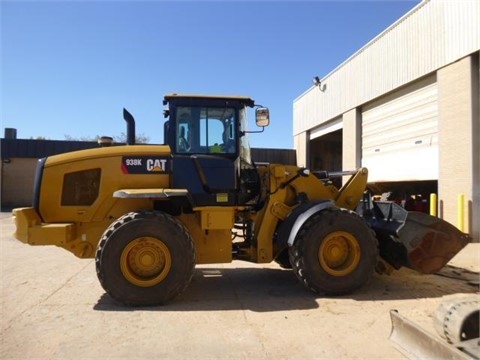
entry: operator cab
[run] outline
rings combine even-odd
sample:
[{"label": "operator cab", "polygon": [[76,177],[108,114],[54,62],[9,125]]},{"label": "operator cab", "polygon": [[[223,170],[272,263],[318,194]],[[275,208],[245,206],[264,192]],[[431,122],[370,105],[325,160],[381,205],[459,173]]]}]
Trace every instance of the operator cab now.
[{"label": "operator cab", "polygon": [[174,188],[188,190],[195,206],[228,206],[245,204],[257,196],[259,191],[259,179],[251,158],[247,136],[248,108],[255,108],[257,124],[263,128],[269,124],[269,113],[267,108],[256,106],[253,100],[247,97],[236,97],[185,95],[170,94],[165,96],[164,105],[169,104],[164,116],[170,118],[165,124],[165,142],[170,146],[172,153],[172,181]]}]

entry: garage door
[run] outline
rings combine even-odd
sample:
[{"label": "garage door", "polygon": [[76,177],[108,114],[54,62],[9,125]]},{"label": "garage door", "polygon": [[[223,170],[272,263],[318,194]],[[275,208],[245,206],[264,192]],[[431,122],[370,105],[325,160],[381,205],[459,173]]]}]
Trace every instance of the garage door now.
[{"label": "garage door", "polygon": [[2,163],[1,180],[0,184],[1,188],[1,206],[7,208],[31,206],[33,198],[33,187],[36,167],[38,160],[35,158],[11,158],[6,162]]},{"label": "garage door", "polygon": [[329,133],[331,133],[343,128],[343,120],[340,116],[340,118],[335,119],[319,126],[311,130],[310,129],[309,139],[312,140],[316,138],[318,138]]},{"label": "garage door", "polygon": [[431,77],[425,79],[363,107],[362,112],[362,165],[369,169],[369,181],[400,181],[423,180],[438,180],[438,120],[437,89],[435,78]]}]

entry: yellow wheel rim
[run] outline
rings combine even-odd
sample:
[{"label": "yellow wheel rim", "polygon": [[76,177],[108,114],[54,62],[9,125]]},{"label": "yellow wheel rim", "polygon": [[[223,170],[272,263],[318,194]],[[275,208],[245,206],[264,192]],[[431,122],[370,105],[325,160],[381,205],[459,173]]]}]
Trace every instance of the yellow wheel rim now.
[{"label": "yellow wheel rim", "polygon": [[165,279],[171,268],[172,261],[170,252],[166,245],[161,240],[150,237],[142,237],[134,240],[128,244],[122,252],[120,262],[121,270],[125,278],[132,284],[143,287],[148,287],[156,285]]},{"label": "yellow wheel rim", "polygon": [[326,236],[318,250],[318,259],[321,266],[328,274],[339,277],[347,275],[354,271],[358,265],[360,260],[360,248],[357,239],[350,233],[343,231],[331,232]]}]

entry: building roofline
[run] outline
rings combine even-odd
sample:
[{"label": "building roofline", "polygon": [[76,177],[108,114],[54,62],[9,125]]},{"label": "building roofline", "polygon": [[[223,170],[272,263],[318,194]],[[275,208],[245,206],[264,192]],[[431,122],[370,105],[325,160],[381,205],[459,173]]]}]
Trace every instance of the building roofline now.
[{"label": "building roofline", "polygon": [[[393,23],[355,52],[323,77],[321,78],[321,82],[325,82],[331,75],[339,70],[352,60],[357,57],[381,38],[405,20],[424,6],[432,0],[423,0],[409,11]],[[294,103],[295,102],[311,91],[317,85],[313,85],[301,94],[294,99]]]}]

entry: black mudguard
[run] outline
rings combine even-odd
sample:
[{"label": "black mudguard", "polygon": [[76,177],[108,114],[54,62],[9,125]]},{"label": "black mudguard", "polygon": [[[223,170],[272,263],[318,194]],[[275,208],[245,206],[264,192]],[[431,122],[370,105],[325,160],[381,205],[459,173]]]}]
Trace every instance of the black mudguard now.
[{"label": "black mudguard", "polygon": [[278,250],[278,254],[284,249],[293,244],[288,241],[292,242],[295,238],[301,226],[309,217],[318,212],[336,206],[331,200],[324,200],[322,201],[311,201],[301,204],[293,210],[285,220],[280,223],[276,231],[275,238],[275,244]]}]

